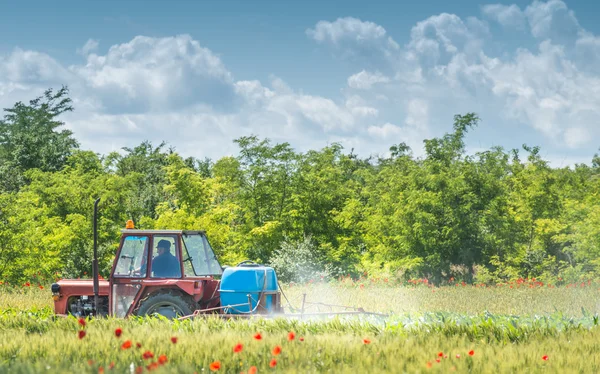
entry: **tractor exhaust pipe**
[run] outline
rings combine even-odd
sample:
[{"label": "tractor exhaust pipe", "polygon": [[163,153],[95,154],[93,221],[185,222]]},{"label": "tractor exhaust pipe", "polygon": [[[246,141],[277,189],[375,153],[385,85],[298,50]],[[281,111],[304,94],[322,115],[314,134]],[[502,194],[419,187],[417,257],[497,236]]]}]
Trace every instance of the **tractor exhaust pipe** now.
[{"label": "tractor exhaust pipe", "polygon": [[94,205],[93,228],[94,239],[93,248],[93,284],[95,317],[98,315],[99,301],[99,273],[98,264],[97,241],[98,234],[97,231],[97,226],[98,204],[101,198],[96,198]]}]

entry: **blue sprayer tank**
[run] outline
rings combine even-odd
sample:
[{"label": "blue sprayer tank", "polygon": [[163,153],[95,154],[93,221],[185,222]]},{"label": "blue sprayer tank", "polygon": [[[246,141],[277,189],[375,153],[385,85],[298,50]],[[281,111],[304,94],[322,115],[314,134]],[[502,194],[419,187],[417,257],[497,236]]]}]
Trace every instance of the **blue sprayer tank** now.
[{"label": "blue sprayer tank", "polygon": [[[221,307],[225,307],[224,312],[228,314],[261,313],[261,314],[277,312],[275,304],[279,301],[278,294],[278,286],[276,274],[273,268],[253,263],[247,264],[243,263],[235,267],[230,267],[225,269],[222,275],[219,292],[220,292]],[[250,295],[252,300],[252,310],[250,310],[248,295]],[[261,296],[263,300],[257,309],[257,302]]]}]

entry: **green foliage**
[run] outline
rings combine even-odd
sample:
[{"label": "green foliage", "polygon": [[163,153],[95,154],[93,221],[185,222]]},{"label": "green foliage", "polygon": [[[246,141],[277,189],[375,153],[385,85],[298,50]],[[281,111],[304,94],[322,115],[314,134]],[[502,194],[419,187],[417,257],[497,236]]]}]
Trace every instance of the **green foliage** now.
[{"label": "green foliage", "polygon": [[32,169],[38,169],[45,172],[52,172],[60,170],[73,150],[78,147],[78,143],[72,136],[72,132],[68,130],[57,130],[65,124],[55,118],[65,112],[72,111],[71,100],[68,96],[68,89],[64,87],[55,93],[52,89],[47,90],[44,95],[30,101],[29,106],[19,101],[11,108],[4,109],[6,114],[0,122],[0,191],[16,191],[27,183],[23,173]]},{"label": "green foliage", "polygon": [[590,166],[554,169],[541,157],[540,147],[523,145],[523,155],[516,149],[508,151],[498,147],[469,155],[464,148],[468,132],[475,129],[480,120],[474,112],[455,116],[451,133],[424,141],[425,155],[416,159],[405,143],[391,145],[388,157],[361,158],[336,143],[319,150],[297,152],[287,143],[276,143],[253,136],[238,137],[239,154],[212,161],[183,157],[163,143],[155,146],[148,142],[103,156],[81,149],[59,119],[61,114],[73,110],[66,87],[54,93],[51,89],[27,105],[19,102],[7,110],[0,127],[0,280],[23,281],[38,273],[77,277],[91,271],[93,201],[100,196],[100,273],[108,275],[122,226],[130,218],[141,228],[204,229],[222,263],[232,265],[245,259],[294,267],[309,260],[329,265],[328,276],[367,274],[402,279],[425,277],[434,284],[442,284],[452,277],[469,282],[495,283],[520,278],[586,280],[600,273],[600,156],[594,155]]}]

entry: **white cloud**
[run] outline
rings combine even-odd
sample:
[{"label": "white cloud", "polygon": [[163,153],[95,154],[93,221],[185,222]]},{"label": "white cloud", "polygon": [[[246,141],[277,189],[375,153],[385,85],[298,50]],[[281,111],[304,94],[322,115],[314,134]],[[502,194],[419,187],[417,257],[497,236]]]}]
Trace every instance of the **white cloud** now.
[{"label": "white cloud", "polygon": [[66,67],[44,53],[17,49],[7,56],[0,58],[0,104],[7,108],[19,100],[28,100],[39,95],[47,88],[68,85],[74,102],[75,111],[64,115],[65,122],[85,148],[104,153],[126,146],[136,145],[145,139],[158,143],[164,140],[182,152],[199,157],[220,157],[228,153],[233,153],[236,147],[232,140],[242,135],[256,134],[279,141],[289,141],[306,149],[324,146],[332,139],[352,132],[358,118],[376,116],[378,110],[367,105],[347,107],[345,101],[338,103],[330,98],[298,93],[277,77],[271,77],[269,87],[257,80],[236,81],[217,55],[186,35],[164,38],[136,37],[128,42],[112,46],[105,55],[93,53],[94,43],[89,43],[81,51],[87,53],[84,63]]},{"label": "white cloud", "polygon": [[[17,49],[0,58],[0,104],[5,107],[41,94],[45,88],[67,84],[75,101],[75,112],[66,115],[67,123],[84,146],[103,153],[124,146],[136,145],[147,139],[157,143],[165,139],[182,152],[199,157],[218,157],[235,152],[234,138],[252,133],[278,141],[287,141],[301,150],[318,148],[337,140],[365,154],[382,151],[399,142],[408,143],[418,156],[424,138],[439,135],[451,130],[452,116],[470,111],[478,112],[491,136],[486,140],[483,129],[477,147],[486,148],[488,143],[510,147],[534,143],[549,147],[554,159],[561,160],[561,152],[588,152],[591,159],[600,131],[600,37],[582,28],[572,11],[560,0],[534,2],[523,10],[515,5],[488,5],[481,9],[486,19],[531,33],[535,48],[506,49],[501,36],[493,34],[486,21],[445,13],[431,16],[406,30],[406,44],[400,47],[381,25],[351,17],[319,22],[305,32],[310,38],[352,66],[355,72],[340,89],[340,97],[321,97],[310,87],[290,87],[281,77],[271,76],[266,82],[257,80],[236,80],[215,51],[209,50],[188,35],[160,38],[138,36],[127,42],[111,46],[105,54],[99,53],[97,41],[90,39],[79,51],[85,61],[67,67],[47,54]],[[578,160],[579,154],[565,157]],[[503,49],[487,48],[501,44]]]},{"label": "white cloud", "polygon": [[544,39],[549,38],[557,42],[566,42],[573,41],[577,36],[580,30],[580,26],[575,16],[573,11],[568,9],[567,5],[562,0],[552,0],[545,2],[535,1],[526,8],[524,12],[528,19],[533,37]]},{"label": "white cloud", "polygon": [[387,83],[391,80],[379,72],[372,73],[362,70],[362,71],[349,77],[348,80],[348,86],[359,89],[370,89],[374,85],[380,83]]},{"label": "white cloud", "polygon": [[[392,125],[393,118],[384,125],[373,125],[368,129],[371,135],[380,137],[400,131],[405,135],[411,124],[426,124],[412,129],[414,138],[449,130],[448,121],[454,114],[475,111],[489,123],[511,123],[514,130],[524,126],[532,130],[521,131],[522,135],[539,133],[543,137],[516,140],[510,133],[503,134],[506,140],[518,147],[525,142],[543,143],[554,149],[579,150],[584,147],[589,150],[593,147],[592,140],[600,134],[596,119],[600,117],[600,38],[582,29],[572,11],[561,1],[551,0],[547,2],[535,1],[523,11],[516,5],[490,5],[482,8],[484,15],[507,27],[523,28],[528,23],[532,36],[540,40],[537,49],[504,50],[498,55],[486,54],[483,49],[487,40],[498,41],[483,21],[471,18],[464,20],[455,15],[444,13],[419,22],[412,28],[410,41],[398,52],[393,80],[382,86],[374,83],[378,81],[366,73],[356,74],[348,78],[348,87],[355,90],[370,88],[370,95],[392,98],[390,104],[370,104],[378,109],[384,121],[391,104],[397,108],[392,113],[405,116],[406,126]],[[397,105],[407,97],[419,98],[402,107]],[[494,137],[488,141],[494,145],[503,141]]]},{"label": "white cloud", "polygon": [[99,43],[98,41],[93,39],[89,39],[84,45],[82,48],[77,50],[78,53],[85,56],[89,55],[90,53],[94,52],[98,49]]},{"label": "white cloud", "polygon": [[373,136],[382,138],[386,139],[391,137],[400,135],[402,132],[402,128],[393,124],[389,123],[385,123],[384,125],[378,126],[373,125],[368,127],[368,133]]},{"label": "white cloud", "polygon": [[517,5],[513,4],[508,6],[501,4],[490,4],[482,7],[483,14],[494,20],[503,26],[520,30],[524,29],[527,23],[525,15]]}]

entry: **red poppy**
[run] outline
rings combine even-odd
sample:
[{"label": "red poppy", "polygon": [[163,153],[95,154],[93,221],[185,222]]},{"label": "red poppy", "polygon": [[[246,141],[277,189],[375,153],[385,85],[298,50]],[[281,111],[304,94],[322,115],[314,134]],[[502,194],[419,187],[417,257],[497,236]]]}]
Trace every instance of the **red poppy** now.
[{"label": "red poppy", "polygon": [[120,337],[122,334],[122,330],[121,328],[117,328],[116,330],[115,328],[115,335],[116,337]]},{"label": "red poppy", "polygon": [[547,355],[543,355],[545,356],[542,356],[542,360],[547,361],[549,357]]},{"label": "red poppy", "polygon": [[85,330],[79,330],[78,335],[79,339],[83,339],[86,335],[86,334]]},{"label": "red poppy", "polygon": [[293,341],[295,338],[295,333],[293,332],[289,332],[288,335],[288,341]]},{"label": "red poppy", "polygon": [[272,368],[276,367],[277,363],[277,360],[276,359],[272,359],[269,364],[270,367]]},{"label": "red poppy", "polygon": [[460,354],[456,354],[456,358],[460,358],[462,356]]},{"label": "red poppy", "polygon": [[136,374],[141,374],[143,372],[143,368],[142,366],[138,366],[136,369]]},{"label": "red poppy", "polygon": [[255,366],[253,366],[249,368],[248,373],[249,374],[256,374],[257,372],[257,367]]},{"label": "red poppy", "polygon": [[142,347],[141,343],[137,342],[136,344],[136,348],[141,348]]},{"label": "red poppy", "polygon": [[26,287],[30,287],[30,282],[26,282],[25,285]]},{"label": "red poppy", "polygon": [[257,333],[252,337],[256,340],[260,340],[262,339],[262,335],[259,333]]},{"label": "red poppy", "polygon": [[221,368],[221,364],[220,361],[215,361],[211,363],[209,367],[211,371],[217,371]]},{"label": "red poppy", "polygon": [[436,359],[436,362],[439,363],[441,362],[441,359],[437,358],[439,359]]},{"label": "red poppy", "polygon": [[111,370],[115,367],[115,363],[113,362],[112,361],[109,365],[109,369],[111,369]]},{"label": "red poppy", "polygon": [[168,360],[166,355],[165,354],[161,354],[163,355],[160,355],[158,359],[158,363],[161,365],[165,364]]},{"label": "red poppy", "polygon": [[471,350],[467,353],[471,356],[473,356],[475,354],[474,350]]},{"label": "red poppy", "polygon": [[299,340],[299,341],[303,342],[304,341],[304,337],[300,337]]},{"label": "red poppy", "polygon": [[275,346],[272,351],[272,354],[275,355],[275,356],[280,354],[282,350],[280,346]]},{"label": "red poppy", "polygon": [[234,346],[233,351],[234,353],[238,353],[242,351],[243,349],[243,345],[240,343],[239,343]]},{"label": "red poppy", "polygon": [[84,327],[86,326],[86,322],[85,319],[81,318],[79,318],[78,321],[79,325],[82,325],[80,326]]},{"label": "red poppy", "polygon": [[44,286],[40,285],[39,286],[40,289],[44,289]]},{"label": "red poppy", "polygon": [[121,348],[124,349],[128,349],[132,347],[132,342],[130,340],[126,340],[122,345]]},{"label": "red poppy", "polygon": [[145,359],[149,359],[154,357],[153,353],[151,351],[147,351],[143,353],[143,358]]},{"label": "red poppy", "polygon": [[426,366],[427,368],[431,368],[432,367],[432,363],[431,362],[427,362]]},{"label": "red poppy", "polygon": [[146,367],[148,371],[151,371],[158,368],[159,366],[158,362],[154,362],[152,363],[147,366]]},{"label": "red poppy", "polygon": [[443,352],[439,352],[438,355],[438,357],[443,357]]},{"label": "red poppy", "polygon": [[103,367],[99,367],[98,369],[98,373],[100,374],[104,373],[104,368]]},{"label": "red poppy", "polygon": [[363,338],[363,343],[366,344],[370,344],[371,342],[372,341],[366,338],[364,340]]},{"label": "red poppy", "polygon": [[171,342],[174,344],[176,344],[178,340],[178,338],[176,337],[171,337]]}]

